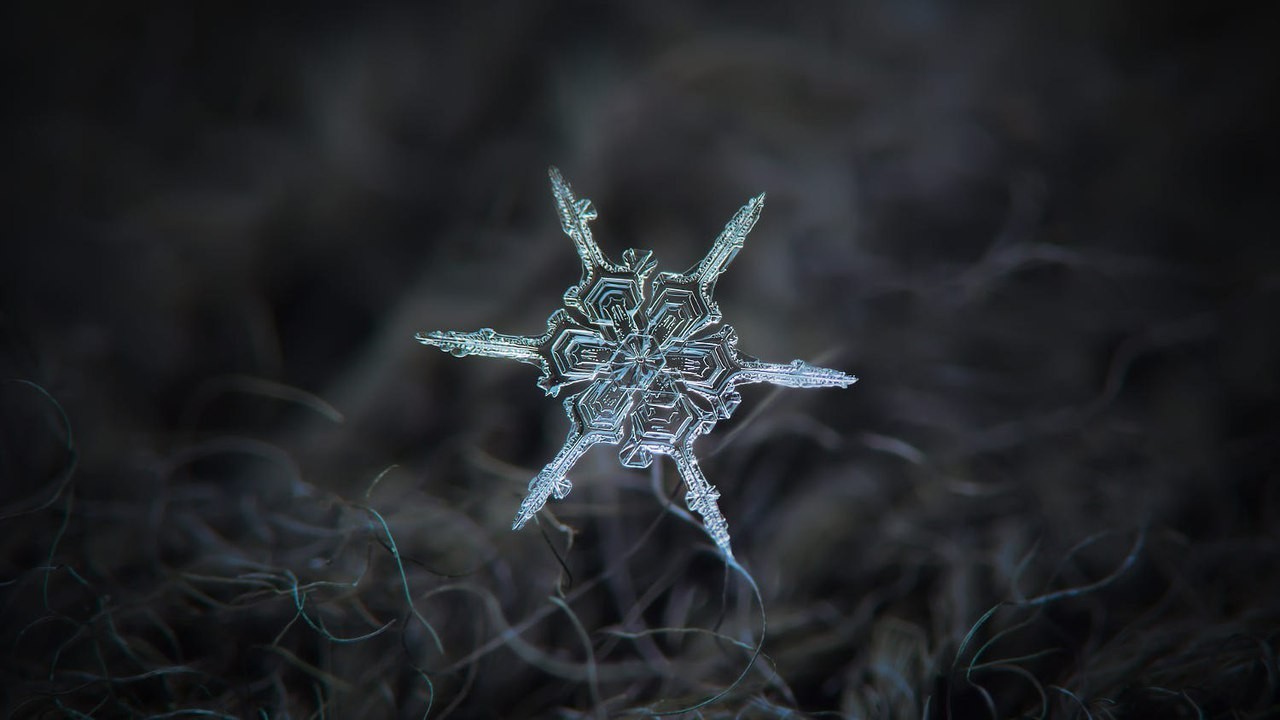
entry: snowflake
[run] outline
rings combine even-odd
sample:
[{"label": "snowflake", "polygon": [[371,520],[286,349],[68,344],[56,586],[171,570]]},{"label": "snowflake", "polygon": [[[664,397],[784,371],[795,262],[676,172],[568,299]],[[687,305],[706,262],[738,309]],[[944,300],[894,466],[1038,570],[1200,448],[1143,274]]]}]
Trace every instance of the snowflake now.
[{"label": "snowflake", "polygon": [[421,332],[416,339],[457,356],[477,355],[511,359],[538,366],[543,372],[538,384],[552,397],[568,386],[581,388],[562,402],[571,425],[565,444],[552,461],[533,478],[512,527],[520,529],[552,498],[563,499],[573,487],[566,474],[590,447],[598,443],[621,444],[619,460],[631,469],[649,467],[655,454],[672,456],[686,485],[686,505],[701,516],[707,533],[728,557],[732,557],[727,524],[717,505],[718,491],[703,475],[693,451],[694,441],[731,415],[742,399],[735,388],[744,383],[767,382],[790,387],[847,387],[856,377],[796,360],[786,364],[766,363],[738,351],[736,334],[728,324],[715,328],[723,318],[712,296],[716,281],[743,246],[762,209],[765,195],[754,197],[734,215],[701,261],[685,273],[657,272],[651,251],[625,250],[621,265],[606,257],[593,238],[588,224],[598,216],[589,199],[576,199],[571,188],[554,166],[548,172],[564,232],[573,240],[583,265],[582,280],[563,294],[565,306],[550,315],[545,333],[539,336],[506,335],[487,328],[474,332]]}]

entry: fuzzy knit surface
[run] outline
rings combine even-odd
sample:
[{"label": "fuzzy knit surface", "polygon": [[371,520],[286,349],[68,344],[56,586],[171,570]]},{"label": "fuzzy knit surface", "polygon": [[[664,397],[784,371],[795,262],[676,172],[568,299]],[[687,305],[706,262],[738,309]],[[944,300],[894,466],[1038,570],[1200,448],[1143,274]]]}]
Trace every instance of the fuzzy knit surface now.
[{"label": "fuzzy knit surface", "polygon": [[[1265,718],[1280,714],[1280,254],[1276,218],[1280,12],[1267,3],[970,2],[537,3],[506,1],[335,9],[167,3],[18,3],[6,12],[6,225],[0,248],[0,716],[20,718],[563,718],[616,716],[926,718]],[[545,187],[553,163],[595,204],[595,238],[610,257],[642,247],[675,271],[696,263],[744,200],[766,191],[769,203],[715,297],[753,356],[803,360],[861,378],[847,390],[801,392],[743,385],[741,410],[696,445],[734,535],[731,566],[705,535],[670,458],[627,469],[603,446],[575,460],[572,494],[511,531],[527,483],[562,445],[569,424],[530,366],[481,358],[458,361],[413,341],[420,330],[494,328],[536,336],[582,271]]]}]

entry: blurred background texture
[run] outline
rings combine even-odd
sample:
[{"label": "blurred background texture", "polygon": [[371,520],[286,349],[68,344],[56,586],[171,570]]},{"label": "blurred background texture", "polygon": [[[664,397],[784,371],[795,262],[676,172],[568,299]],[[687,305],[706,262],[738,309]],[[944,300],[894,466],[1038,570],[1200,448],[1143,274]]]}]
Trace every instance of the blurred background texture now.
[{"label": "blurred background texture", "polygon": [[[3,717],[474,718],[639,716],[694,708],[700,717],[999,718],[1260,718],[1280,715],[1280,247],[1276,229],[1280,5],[1242,2],[519,2],[392,5],[17,2],[4,8],[6,219],[0,258],[0,709]],[[760,590],[724,567],[698,526],[682,519],[675,467],[628,471],[602,446],[577,465],[574,494],[518,534],[508,529],[528,480],[560,447],[568,422],[525,364],[449,356],[413,342],[417,330],[484,328],[535,335],[580,272],[573,245],[561,232],[545,176],[552,163],[600,210],[595,236],[607,253],[652,248],[662,269],[681,270],[700,258],[728,218],[752,195],[768,192],[764,214],[716,293],[745,350],[773,362],[801,358],[860,376],[849,390],[782,391],[747,386],[741,410],[698,445],[743,563]]]}]

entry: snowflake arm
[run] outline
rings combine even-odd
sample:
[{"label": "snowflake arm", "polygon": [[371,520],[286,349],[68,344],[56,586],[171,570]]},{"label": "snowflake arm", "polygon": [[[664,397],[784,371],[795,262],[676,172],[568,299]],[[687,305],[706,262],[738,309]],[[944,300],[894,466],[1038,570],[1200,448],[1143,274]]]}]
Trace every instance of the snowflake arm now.
[{"label": "snowflake arm", "polygon": [[487,328],[474,332],[430,332],[417,334],[417,340],[459,357],[473,355],[510,359],[537,366],[543,371],[538,383],[552,397],[566,387],[583,384],[562,403],[571,426],[560,452],[532,479],[512,526],[519,530],[552,498],[564,499],[573,487],[568,475],[587,450],[601,442],[620,446],[618,458],[624,467],[647,468],[657,454],[673,457],[686,488],[685,504],[701,518],[706,532],[728,559],[732,557],[727,523],[718,506],[719,491],[706,479],[693,452],[694,441],[732,413],[741,401],[736,385],[761,382],[796,388],[847,387],[856,377],[796,360],[785,364],[767,363],[737,351],[737,337],[730,325],[710,330],[723,319],[713,296],[716,282],[742,248],[764,205],[763,193],[747,202],[727,223],[704,258],[684,273],[653,273],[656,267],[651,251],[626,250],[620,264],[610,259],[594,241],[589,225],[597,213],[589,200],[577,198],[558,170],[550,168],[549,175],[562,228],[574,243],[582,263],[582,279],[564,292],[564,307],[552,313],[542,336],[506,335]]},{"label": "snowflake arm", "polygon": [[418,333],[415,338],[425,345],[438,347],[456,357],[472,355],[515,360],[539,367],[543,371],[538,383],[549,396],[555,396],[566,386],[588,380],[595,376],[605,364],[614,351],[596,333],[583,327],[563,309],[558,309],[548,318],[547,330],[542,336],[526,336],[505,334],[486,328],[474,332],[440,331]]},{"label": "snowflake arm", "polygon": [[762,211],[766,195],[762,192],[738,210],[722,231],[705,257],[685,275],[696,279],[701,293],[709,305],[714,303],[712,297],[716,280],[727,270],[728,266],[744,246],[746,238],[758,220]]},{"label": "snowflake arm", "polygon": [[550,496],[558,500],[566,497],[572,489],[572,484],[567,475],[569,471],[590,447],[602,441],[607,441],[607,436],[595,433],[582,433],[575,423],[571,429],[564,444],[553,460],[530,481],[527,494],[520,507],[512,526],[512,530],[518,530],[531,519],[545,504]]},{"label": "snowflake arm", "polygon": [[733,557],[727,523],[718,506],[719,491],[706,479],[693,452],[691,440],[681,446],[673,455],[679,472],[686,487],[685,501],[688,508],[702,517],[705,531],[729,559]]},{"label": "snowflake arm", "polygon": [[473,332],[445,331],[435,331],[416,334],[416,339],[423,344],[436,347],[456,357],[475,355],[496,358],[510,359],[541,366],[544,361],[539,353],[540,338],[498,333],[489,327]]},{"label": "snowflake arm", "polygon": [[585,198],[579,199],[575,196],[571,186],[556,167],[550,167],[548,172],[563,230],[574,243],[583,265],[583,278],[578,287],[587,286],[599,270],[617,272],[621,270],[607,258],[594,239],[588,223],[597,219],[598,214],[590,200]]},{"label": "snowflake arm", "polygon": [[732,385],[763,382],[794,388],[845,387],[857,381],[856,377],[837,370],[814,366],[799,359],[786,363],[769,363],[745,357],[742,361],[742,368],[729,381]]},{"label": "snowflake arm", "polygon": [[723,316],[713,296],[716,281],[744,246],[746,236],[758,221],[766,196],[762,193],[740,208],[726,225],[706,255],[693,267],[684,273],[663,272],[653,282],[653,309],[650,316],[650,331],[659,344],[665,346],[690,338],[701,330],[719,322]]}]

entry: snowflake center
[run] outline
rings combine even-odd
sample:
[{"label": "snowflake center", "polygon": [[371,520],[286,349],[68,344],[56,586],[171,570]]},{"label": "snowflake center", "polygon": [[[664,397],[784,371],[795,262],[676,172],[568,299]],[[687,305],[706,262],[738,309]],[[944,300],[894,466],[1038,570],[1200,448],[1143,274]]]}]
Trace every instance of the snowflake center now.
[{"label": "snowflake center", "polygon": [[648,389],[659,372],[665,367],[666,358],[659,350],[659,344],[648,334],[632,333],[620,341],[614,354],[609,363],[609,371],[612,378],[621,385],[631,388],[642,390]]}]

